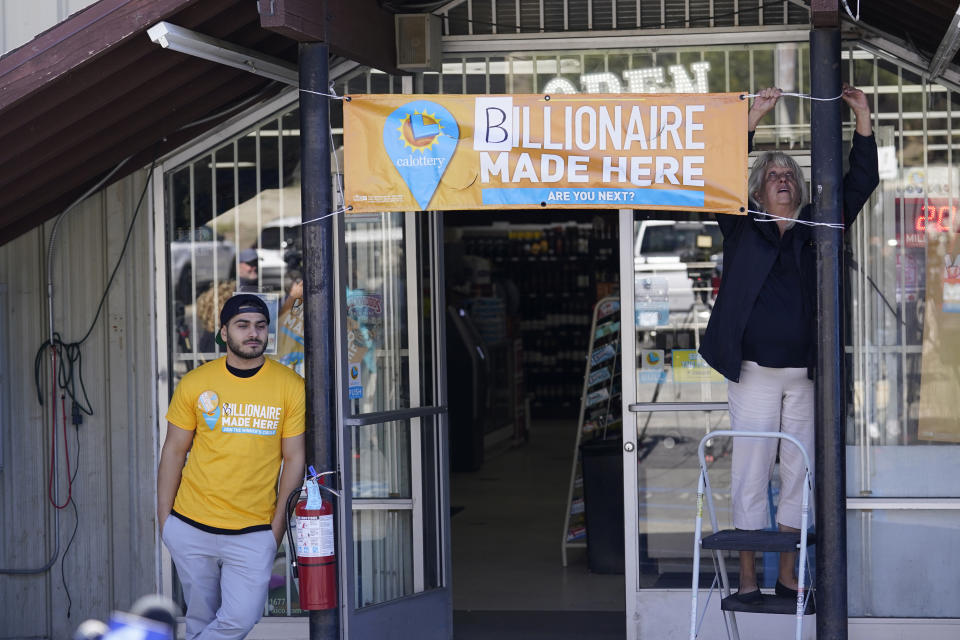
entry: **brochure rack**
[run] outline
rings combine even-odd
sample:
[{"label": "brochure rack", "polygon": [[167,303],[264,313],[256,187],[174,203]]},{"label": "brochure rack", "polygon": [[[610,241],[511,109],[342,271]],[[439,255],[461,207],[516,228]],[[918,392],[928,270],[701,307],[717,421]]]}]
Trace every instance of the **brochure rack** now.
[{"label": "brochure rack", "polygon": [[585,508],[580,451],[581,444],[594,438],[603,438],[612,430],[622,429],[622,421],[620,367],[620,303],[618,297],[605,297],[596,304],[593,311],[577,428],[562,540],[562,565],[567,566],[567,551],[571,548],[586,548]]}]

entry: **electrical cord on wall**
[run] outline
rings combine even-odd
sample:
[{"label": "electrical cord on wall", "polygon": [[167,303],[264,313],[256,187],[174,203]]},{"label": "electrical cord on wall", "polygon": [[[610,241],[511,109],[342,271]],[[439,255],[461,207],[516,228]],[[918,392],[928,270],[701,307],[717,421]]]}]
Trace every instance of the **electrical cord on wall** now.
[{"label": "electrical cord on wall", "polygon": [[[123,160],[94,185],[73,202],[59,214],[53,226],[47,252],[47,274],[48,318],[50,339],[47,344],[53,343],[55,335],[53,328],[53,307],[52,260],[54,243],[60,223],[69,211],[105,184],[131,157]],[[59,534],[60,514],[59,508],[55,512],[55,547],[48,561],[40,567],[25,569],[0,567],[0,574],[13,575],[31,575],[45,573],[53,566],[60,554],[60,538]],[[51,401],[52,421],[51,425],[54,456],[54,467],[57,467],[56,442],[56,403]],[[57,364],[55,350],[51,350],[51,394],[56,387]],[[59,487],[54,487],[53,504],[59,502]],[[35,381],[39,392],[40,381],[37,373]],[[42,406],[42,398],[38,391],[38,397]],[[39,372],[35,365],[35,373]]]},{"label": "electrical cord on wall", "polygon": [[[48,480],[48,498],[54,508],[59,510],[67,507],[72,500],[72,476],[69,451],[67,441],[66,408],[65,394],[61,394],[64,454],[66,465],[68,479],[67,486],[67,499],[63,504],[59,504],[53,494],[54,474],[54,465],[56,442],[55,437],[51,442],[51,465]],[[56,429],[55,417],[54,419],[54,434]]]},{"label": "electrical cord on wall", "polygon": [[[39,404],[43,405],[44,399],[41,387],[41,373],[43,357],[46,350],[50,348],[53,367],[53,386],[50,394],[52,411],[52,433],[51,464],[48,488],[48,498],[57,511],[57,547],[53,556],[44,568],[29,573],[42,573],[50,568],[59,554],[61,562],[61,578],[67,600],[67,618],[71,616],[72,602],[65,572],[65,559],[76,537],[79,526],[79,509],[72,495],[72,488],[78,472],[80,451],[79,429],[84,415],[93,416],[93,411],[83,380],[81,347],[91,335],[103,310],[106,298],[122,262],[132,236],[132,232],[152,180],[156,159],[155,153],[143,189],[138,200],[119,255],[102,294],[90,326],[79,341],[65,343],[58,332],[51,331],[52,338],[42,344],[35,357],[35,380]],[[64,447],[67,469],[67,500],[59,505],[59,487],[54,485],[55,471],[57,466],[56,443],[56,388],[60,389]],[[73,505],[75,520],[73,531],[61,556],[59,552],[59,511]],[[76,431],[76,463],[71,470],[70,455],[67,443],[67,416],[66,399],[68,395],[71,403],[71,419]],[[51,328],[53,303],[52,271],[48,271],[48,288]],[[125,160],[96,186],[99,187],[128,160]],[[52,265],[52,254],[53,244],[51,240],[48,258],[48,270]],[[26,573],[22,569],[16,573]]]},{"label": "electrical cord on wall", "polygon": [[[54,363],[59,355],[60,369],[54,364],[57,380],[56,386],[69,396],[72,402],[73,422],[78,425],[83,421],[78,412],[93,416],[92,407],[87,394],[82,374],[82,354],[81,347],[90,336],[101,314],[106,298],[127,250],[134,226],[142,207],[143,201],[150,185],[155,164],[155,158],[151,163],[147,179],[139,198],[119,255],[99,301],[95,314],[88,329],[80,340],[68,343],[63,341],[59,333],[51,330],[51,337],[41,345],[35,358],[35,381],[39,404],[43,405],[44,401],[40,382],[43,354],[46,349],[51,349]],[[52,275],[48,279],[50,296],[51,324],[52,328]],[[48,270],[52,268],[49,262]]]},{"label": "electrical cord on wall", "polygon": [[[67,618],[70,618],[72,607],[72,601],[66,581],[65,570],[65,560],[68,552],[72,545],[77,533],[79,525],[79,510],[77,506],[76,501],[71,499],[68,504],[73,507],[75,520],[73,531],[61,557],[61,578],[68,604],[67,607]],[[73,471],[70,480],[71,487],[79,470],[80,447],[79,434],[79,425],[75,425],[76,451],[76,462],[73,467]],[[64,413],[64,425],[65,423],[65,411]]]},{"label": "electrical cord on wall", "polygon": [[[119,255],[105,287],[93,319],[87,331],[78,342],[65,343],[59,333],[54,330],[53,260],[57,230],[65,215],[81,202],[98,190],[131,159],[126,158],[62,212],[54,223],[47,253],[47,281],[49,337],[39,348],[35,360],[35,382],[39,404],[45,404],[42,389],[42,364],[46,350],[50,349],[51,375],[50,399],[51,413],[51,465],[48,480],[48,499],[55,508],[55,547],[48,561],[42,566],[30,569],[0,568],[0,574],[29,575],[45,573],[51,569],[59,556],[61,563],[61,579],[67,600],[67,618],[71,615],[72,601],[65,573],[65,560],[79,530],[79,509],[72,494],[72,487],[79,471],[80,451],[79,429],[84,415],[93,416],[93,410],[83,381],[81,347],[91,334],[100,316],[108,293],[125,255],[137,219],[152,180],[157,156],[155,152],[144,186],[137,203]],[[56,395],[58,387],[60,391],[61,416],[67,471],[67,499],[60,504],[60,487],[54,481],[59,464],[57,450],[57,408]],[[60,554],[60,511],[69,506],[73,507],[75,519],[73,530],[65,548]],[[71,465],[67,437],[67,396],[71,401],[70,419],[75,428],[75,464]]]}]

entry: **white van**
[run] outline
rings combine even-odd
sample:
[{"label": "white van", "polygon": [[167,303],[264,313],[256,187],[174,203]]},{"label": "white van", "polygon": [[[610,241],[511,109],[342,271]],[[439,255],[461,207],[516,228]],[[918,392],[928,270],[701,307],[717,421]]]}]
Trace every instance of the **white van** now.
[{"label": "white van", "polygon": [[191,299],[195,278],[196,293],[204,291],[216,278],[222,280],[235,277],[235,261],[236,250],[234,244],[216,232],[208,225],[202,225],[193,230],[192,234],[187,230],[179,230],[170,244],[171,280],[176,299],[185,302]]},{"label": "white van", "polygon": [[635,290],[638,308],[638,324],[646,327],[690,324],[686,317],[697,312],[696,305],[708,313],[715,297],[722,258],[722,236],[716,221],[682,220],[646,220],[640,221],[634,245]]},{"label": "white van", "polygon": [[283,217],[264,224],[260,234],[260,245],[258,251],[261,286],[266,290],[279,290],[287,285],[291,269],[302,270],[302,244],[301,221],[300,217]]}]

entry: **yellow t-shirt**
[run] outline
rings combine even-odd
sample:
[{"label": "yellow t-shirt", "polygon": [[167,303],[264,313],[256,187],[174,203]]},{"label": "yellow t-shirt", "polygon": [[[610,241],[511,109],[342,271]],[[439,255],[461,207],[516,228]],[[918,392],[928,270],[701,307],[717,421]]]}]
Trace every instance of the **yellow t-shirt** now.
[{"label": "yellow t-shirt", "polygon": [[187,373],[176,387],[166,418],[175,426],[195,432],[191,450],[185,465],[174,505],[176,512],[201,524],[222,529],[240,529],[271,523],[276,506],[276,489],[282,458],[281,439],[305,433],[305,381],[293,371],[267,358],[261,369],[251,378],[239,378],[226,369],[226,357],[221,357]]}]

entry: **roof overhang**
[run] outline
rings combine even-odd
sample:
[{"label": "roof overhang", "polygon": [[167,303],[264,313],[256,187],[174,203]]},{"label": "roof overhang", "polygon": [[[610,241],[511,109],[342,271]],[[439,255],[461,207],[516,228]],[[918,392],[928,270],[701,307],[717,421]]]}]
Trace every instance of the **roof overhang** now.
[{"label": "roof overhang", "polygon": [[[109,180],[116,181],[223,122],[241,106],[272,97],[288,83],[213,61],[162,47],[152,42],[146,31],[163,20],[276,63],[295,73],[299,43],[320,40],[327,34],[309,29],[319,21],[338,36],[327,43],[338,61],[343,56],[387,70],[392,68],[393,18],[372,0],[275,1],[267,4],[286,11],[262,16],[257,0],[100,0],[41,34],[23,46],[0,57],[0,246],[59,213],[126,159]],[[355,35],[361,26],[365,33],[378,30],[379,47],[370,47]],[[347,18],[337,9],[351,1],[355,15]],[[303,21],[304,14],[315,16],[312,21]]]},{"label": "roof overhang", "polygon": [[130,158],[111,180],[118,180],[218,123],[218,118],[191,125],[254,95],[272,96],[283,85],[257,75],[158,47],[144,32],[163,19],[296,64],[297,42],[261,28],[255,3],[244,0],[100,0],[0,59],[0,245],[57,214],[124,159]]}]

